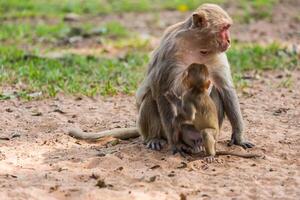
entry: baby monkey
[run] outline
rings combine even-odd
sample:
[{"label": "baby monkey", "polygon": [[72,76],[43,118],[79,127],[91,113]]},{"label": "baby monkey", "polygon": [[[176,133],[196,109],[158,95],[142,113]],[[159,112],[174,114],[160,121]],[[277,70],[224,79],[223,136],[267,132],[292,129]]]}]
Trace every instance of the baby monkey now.
[{"label": "baby monkey", "polygon": [[[179,144],[179,140],[185,141],[185,137],[190,137],[189,135],[197,133],[201,135],[201,142],[197,144],[186,144],[195,149],[195,145],[203,145],[206,153],[205,161],[210,162],[214,161],[214,155],[232,155],[247,158],[259,157],[258,155],[250,154],[241,154],[222,151],[216,153],[216,144],[220,129],[218,119],[217,109],[209,94],[208,90],[211,83],[209,79],[209,73],[206,65],[193,63],[183,73],[182,81],[186,91],[183,94],[181,98],[177,97],[174,92],[168,92],[164,95],[172,105],[176,114],[172,122],[175,132],[174,137],[173,153],[180,152],[182,155],[182,150]],[[186,129],[187,126],[194,127],[195,131],[185,131],[193,129]]]}]

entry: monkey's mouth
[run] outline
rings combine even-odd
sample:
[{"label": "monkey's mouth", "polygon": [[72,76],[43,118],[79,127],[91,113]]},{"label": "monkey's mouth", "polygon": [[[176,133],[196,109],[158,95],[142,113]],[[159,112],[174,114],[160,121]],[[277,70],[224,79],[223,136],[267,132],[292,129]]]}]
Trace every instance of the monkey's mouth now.
[{"label": "monkey's mouth", "polygon": [[219,42],[220,51],[223,52],[227,51],[230,47],[231,46],[229,41],[227,42]]}]

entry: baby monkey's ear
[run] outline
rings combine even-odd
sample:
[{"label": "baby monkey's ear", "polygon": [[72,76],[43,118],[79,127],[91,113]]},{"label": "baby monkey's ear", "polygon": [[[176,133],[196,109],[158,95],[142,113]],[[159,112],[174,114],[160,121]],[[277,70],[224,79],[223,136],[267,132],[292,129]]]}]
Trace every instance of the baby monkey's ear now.
[{"label": "baby monkey's ear", "polygon": [[211,83],[210,79],[209,81],[208,79],[205,85],[205,88],[208,89],[209,89],[209,87]]}]

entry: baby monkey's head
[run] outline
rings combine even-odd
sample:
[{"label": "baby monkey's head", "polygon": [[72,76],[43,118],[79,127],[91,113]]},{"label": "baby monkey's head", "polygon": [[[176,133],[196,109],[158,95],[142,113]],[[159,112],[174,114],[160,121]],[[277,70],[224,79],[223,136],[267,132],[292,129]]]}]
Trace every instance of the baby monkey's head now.
[{"label": "baby monkey's head", "polygon": [[208,69],[206,65],[202,64],[192,63],[194,64],[189,65],[187,69],[185,71],[183,75],[183,84],[189,89],[195,89],[204,90],[208,89],[210,84],[209,75]]}]

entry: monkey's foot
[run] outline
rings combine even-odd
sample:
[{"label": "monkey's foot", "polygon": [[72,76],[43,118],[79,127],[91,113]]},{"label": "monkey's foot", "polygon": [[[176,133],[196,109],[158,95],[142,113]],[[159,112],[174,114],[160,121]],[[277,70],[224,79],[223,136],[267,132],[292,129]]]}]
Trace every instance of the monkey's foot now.
[{"label": "monkey's foot", "polygon": [[166,143],[166,140],[162,139],[158,139],[154,138],[156,139],[150,139],[148,142],[146,146],[147,146],[147,148],[154,150],[159,150],[157,151],[161,150]]},{"label": "monkey's foot", "polygon": [[172,148],[172,153],[174,154],[178,153],[183,157],[185,158],[187,155],[196,154],[203,152],[205,150],[203,146],[198,146],[190,147],[184,144],[180,144],[178,145],[174,145]]},{"label": "monkey's foot", "polygon": [[235,138],[232,138],[230,142],[229,141],[228,146],[237,145],[243,147],[244,149],[251,148],[255,146],[254,144],[246,141],[246,142],[236,140]]},{"label": "monkey's foot", "polygon": [[217,159],[213,156],[208,156],[204,158],[204,161],[208,162],[206,163],[211,163],[215,161]]}]

